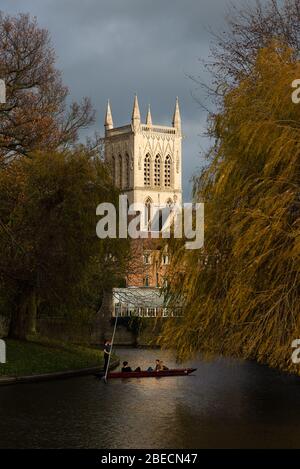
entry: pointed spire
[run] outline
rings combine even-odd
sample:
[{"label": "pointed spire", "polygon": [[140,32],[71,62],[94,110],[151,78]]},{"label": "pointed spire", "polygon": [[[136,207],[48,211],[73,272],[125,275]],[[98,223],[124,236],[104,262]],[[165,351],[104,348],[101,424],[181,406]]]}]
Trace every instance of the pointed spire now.
[{"label": "pointed spire", "polygon": [[178,98],[177,96],[176,100],[174,112],[172,124],[174,125],[172,126],[179,130],[181,130],[181,119],[180,115],[179,104]]},{"label": "pointed spire", "polygon": [[133,108],[132,117],[132,125],[135,127],[139,125],[141,121],[139,106],[138,101],[137,95],[135,95]]},{"label": "pointed spire", "polygon": [[152,125],[152,119],[150,107],[150,103],[148,106],[148,110],[146,118],[146,125]]},{"label": "pointed spire", "polygon": [[104,127],[105,125],[105,130],[108,130],[113,129],[113,122],[111,110],[110,105],[110,103],[108,99],[107,106],[106,114],[105,118],[105,122]]}]

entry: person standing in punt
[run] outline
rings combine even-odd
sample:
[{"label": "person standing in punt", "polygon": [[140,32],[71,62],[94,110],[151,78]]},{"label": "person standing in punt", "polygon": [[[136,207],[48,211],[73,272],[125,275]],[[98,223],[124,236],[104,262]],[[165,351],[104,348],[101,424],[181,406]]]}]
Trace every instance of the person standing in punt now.
[{"label": "person standing in punt", "polygon": [[106,373],[109,360],[109,358],[111,351],[111,344],[109,340],[106,340],[104,344],[104,350],[103,348],[104,356],[104,373]]}]

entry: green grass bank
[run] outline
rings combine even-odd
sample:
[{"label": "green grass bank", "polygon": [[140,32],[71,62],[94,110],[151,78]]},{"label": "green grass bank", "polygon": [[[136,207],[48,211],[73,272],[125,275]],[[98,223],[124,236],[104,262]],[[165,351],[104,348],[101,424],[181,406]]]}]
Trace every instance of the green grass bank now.
[{"label": "green grass bank", "polygon": [[6,341],[6,364],[0,364],[0,376],[22,376],[76,370],[98,366],[103,366],[103,353],[101,349],[91,348],[62,343],[39,339],[38,341],[21,341],[8,339]]}]

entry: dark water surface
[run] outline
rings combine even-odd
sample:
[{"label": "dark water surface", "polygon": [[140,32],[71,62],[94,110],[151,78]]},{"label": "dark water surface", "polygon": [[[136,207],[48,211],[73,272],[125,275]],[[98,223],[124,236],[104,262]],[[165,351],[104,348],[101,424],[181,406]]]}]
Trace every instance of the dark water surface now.
[{"label": "dark water surface", "polygon": [[[284,375],[253,363],[222,360],[204,363],[199,360],[189,364],[199,368],[194,376],[148,379],[114,380],[106,385],[93,377],[83,377],[49,382],[0,387],[0,448],[204,448],[257,447],[261,448],[300,447],[300,378]],[[133,366],[149,367],[158,355],[170,366],[175,364],[170,353],[151,350],[120,349],[117,353],[124,359],[128,359]]]}]

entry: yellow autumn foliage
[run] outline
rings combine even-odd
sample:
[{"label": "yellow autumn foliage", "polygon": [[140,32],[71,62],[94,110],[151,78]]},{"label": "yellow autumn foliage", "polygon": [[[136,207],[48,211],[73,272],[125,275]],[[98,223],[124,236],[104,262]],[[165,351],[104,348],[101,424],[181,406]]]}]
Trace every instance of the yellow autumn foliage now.
[{"label": "yellow autumn foliage", "polygon": [[[174,256],[171,270],[172,280],[169,290],[169,302],[175,301],[179,294],[184,300],[184,317],[167,321],[160,343],[164,346],[175,348],[180,359],[186,359],[198,351],[207,357],[220,354],[254,360],[291,372],[300,373],[300,366],[291,363],[292,341],[300,337],[300,117],[300,106],[292,102],[292,82],[300,76],[300,63],[290,49],[277,42],[272,42],[268,47],[261,50],[250,75],[240,80],[239,84],[225,96],[222,110],[212,118],[210,131],[215,140],[215,146],[210,150],[208,167],[195,180],[195,201],[205,201],[205,246],[203,250],[191,251],[184,250],[184,244],[174,240],[169,244]],[[178,275],[184,265],[184,274]]]}]

